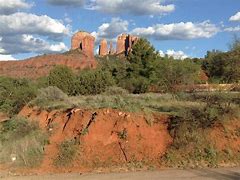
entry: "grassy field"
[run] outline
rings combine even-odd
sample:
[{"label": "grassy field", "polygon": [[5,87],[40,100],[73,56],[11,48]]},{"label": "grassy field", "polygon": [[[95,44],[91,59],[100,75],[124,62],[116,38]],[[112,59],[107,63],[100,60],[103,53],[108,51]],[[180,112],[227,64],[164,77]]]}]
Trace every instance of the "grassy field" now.
[{"label": "grassy field", "polygon": [[112,92],[107,92],[99,95],[91,96],[81,96],[69,97],[65,94],[55,89],[48,89],[46,92],[41,92],[37,98],[30,103],[30,105],[39,107],[46,110],[75,108],[74,107],[89,109],[95,109],[110,108],[128,112],[157,112],[166,113],[174,115],[184,109],[189,108],[201,108],[205,106],[208,102],[208,100],[217,101],[222,101],[218,102],[225,105],[229,104],[230,106],[235,108],[239,108],[240,97],[240,93],[226,92],[215,92],[193,93],[164,94],[149,93],[145,94],[129,94],[125,91],[119,90]]}]

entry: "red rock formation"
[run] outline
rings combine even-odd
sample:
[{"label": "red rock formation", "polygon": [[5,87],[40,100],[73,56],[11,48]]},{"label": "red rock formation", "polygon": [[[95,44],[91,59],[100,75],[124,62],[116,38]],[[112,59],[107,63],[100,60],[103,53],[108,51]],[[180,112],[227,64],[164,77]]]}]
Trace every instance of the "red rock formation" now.
[{"label": "red rock formation", "polygon": [[73,35],[72,40],[71,48],[72,50],[79,49],[86,55],[89,57],[94,57],[94,48],[95,38],[90,34],[86,32],[77,32],[77,33]]},{"label": "red rock formation", "polygon": [[126,47],[125,47],[127,36],[126,34],[123,34],[119,36],[117,40],[117,48],[116,53],[119,54],[126,51]]},{"label": "red rock formation", "polygon": [[109,54],[112,55],[116,53],[113,47],[113,43],[111,41],[110,44]]},{"label": "red rock formation", "polygon": [[108,55],[108,44],[106,39],[104,39],[100,42],[99,51],[99,55],[102,56]]},{"label": "red rock formation", "polygon": [[119,36],[117,40],[117,52],[116,52],[117,54],[124,53],[126,54],[124,55],[128,55],[128,54],[131,50],[133,45],[136,43],[139,38],[135,36],[124,34],[123,34]]}]

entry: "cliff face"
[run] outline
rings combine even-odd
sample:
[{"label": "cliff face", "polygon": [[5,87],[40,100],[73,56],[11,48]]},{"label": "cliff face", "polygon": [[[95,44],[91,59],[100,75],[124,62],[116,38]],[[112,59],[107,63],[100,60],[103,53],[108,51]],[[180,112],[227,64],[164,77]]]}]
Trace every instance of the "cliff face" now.
[{"label": "cliff face", "polygon": [[108,54],[109,53],[108,50],[108,44],[106,39],[103,39],[100,43],[99,50],[99,54],[100,56],[104,56]]},{"label": "cliff face", "polygon": [[77,32],[77,33],[73,35],[71,44],[71,48],[72,50],[79,49],[86,55],[89,57],[94,57],[94,48],[95,38],[90,34],[86,32]]},{"label": "cliff face", "polygon": [[132,49],[133,45],[138,41],[139,37],[127,34],[122,34],[118,36],[116,46],[116,50],[115,52],[113,46],[112,42],[110,42],[110,46],[108,50],[108,43],[105,38],[100,42],[99,51],[99,55],[101,56],[117,54],[124,54],[126,57]]}]

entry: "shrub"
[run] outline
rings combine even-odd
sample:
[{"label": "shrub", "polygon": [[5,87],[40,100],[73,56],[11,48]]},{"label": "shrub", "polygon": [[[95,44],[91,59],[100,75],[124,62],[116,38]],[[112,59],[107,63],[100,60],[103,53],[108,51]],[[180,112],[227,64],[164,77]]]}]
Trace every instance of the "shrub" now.
[{"label": "shrub", "polygon": [[125,81],[121,82],[121,86],[126,89],[130,92],[136,94],[146,93],[148,91],[150,83],[146,78],[139,76],[140,77],[125,79]]},{"label": "shrub", "polygon": [[67,166],[71,164],[75,157],[77,153],[77,147],[79,146],[75,145],[74,141],[68,140],[64,141],[59,145],[59,152],[57,157],[54,162],[55,165],[58,166]]},{"label": "shrub", "polygon": [[39,107],[45,107],[49,104],[67,103],[69,102],[68,97],[66,94],[56,87],[53,87],[52,86],[42,89],[40,89],[37,96],[34,100],[30,102],[30,105],[35,105]]},{"label": "shrub", "polygon": [[36,87],[33,83],[26,79],[16,79],[4,77],[0,77],[0,110],[9,114],[14,115],[12,114],[17,114],[26,104],[34,98],[36,97]]},{"label": "shrub", "polygon": [[18,117],[16,117],[0,124],[0,163],[12,163],[17,166],[24,166],[31,167],[36,166],[40,164],[43,157],[44,151],[44,147],[48,141],[47,136],[39,127],[37,123],[33,121],[30,121],[26,119]]},{"label": "shrub", "polygon": [[101,70],[89,70],[87,71],[83,71],[77,76],[75,92],[76,95],[94,95],[102,93],[109,87],[113,85],[114,85],[114,81],[110,73],[109,72],[105,72]]},{"label": "shrub", "polygon": [[55,86],[62,90],[63,92],[68,94],[69,95],[74,95],[75,80],[75,76],[71,69],[65,66],[56,66],[55,68],[51,70],[49,75],[48,78],[48,85],[51,86]]}]

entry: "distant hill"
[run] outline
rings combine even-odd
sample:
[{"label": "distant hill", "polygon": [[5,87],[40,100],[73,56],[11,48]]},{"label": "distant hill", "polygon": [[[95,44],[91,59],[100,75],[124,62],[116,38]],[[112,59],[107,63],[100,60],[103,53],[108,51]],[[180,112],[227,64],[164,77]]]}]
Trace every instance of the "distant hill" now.
[{"label": "distant hill", "polygon": [[87,68],[94,68],[97,66],[97,62],[93,57],[89,57],[84,54],[79,50],[77,49],[78,50],[74,50],[66,52],[62,54],[54,54],[44,55],[38,56],[23,60],[13,61],[0,61],[0,76],[20,77],[21,78],[29,78],[33,79],[48,75],[48,74],[53,67],[57,65],[64,65],[74,70],[79,70]]}]

